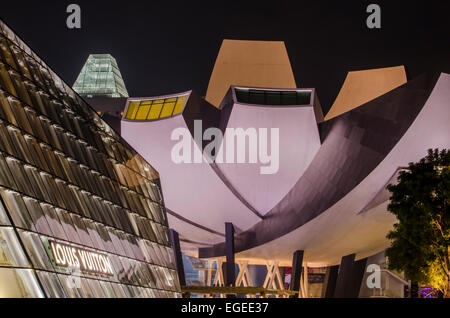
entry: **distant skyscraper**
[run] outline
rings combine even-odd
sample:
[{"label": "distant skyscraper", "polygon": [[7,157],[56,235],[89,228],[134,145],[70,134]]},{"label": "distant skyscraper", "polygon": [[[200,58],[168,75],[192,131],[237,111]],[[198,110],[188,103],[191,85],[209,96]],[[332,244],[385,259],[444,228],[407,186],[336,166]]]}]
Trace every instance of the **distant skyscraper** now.
[{"label": "distant skyscraper", "polygon": [[90,54],[76,81],[72,88],[83,97],[107,97],[112,98],[129,97],[128,93],[116,61],[114,57],[109,54]]}]

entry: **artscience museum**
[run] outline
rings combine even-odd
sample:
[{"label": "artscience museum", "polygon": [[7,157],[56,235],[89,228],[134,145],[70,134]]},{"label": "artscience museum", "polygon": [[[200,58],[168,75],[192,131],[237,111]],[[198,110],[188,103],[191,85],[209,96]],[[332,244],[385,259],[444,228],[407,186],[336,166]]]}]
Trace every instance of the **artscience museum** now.
[{"label": "artscience museum", "polygon": [[[390,243],[385,237],[397,220],[386,211],[389,197],[386,185],[397,182],[398,172],[407,165],[424,157],[430,148],[449,148],[450,132],[447,121],[450,116],[450,74],[431,73],[408,79],[403,66],[349,72],[335,101],[328,113],[323,115],[317,91],[313,88],[296,88],[284,43],[273,42],[224,40],[220,50],[205,99],[193,92],[147,98],[128,98],[121,122],[121,136],[160,171],[169,223],[180,235],[182,249],[189,255],[214,263],[220,268],[227,256],[226,223],[232,223],[235,231],[233,237],[234,256],[241,274],[251,268],[248,275],[253,276],[256,267],[263,267],[264,277],[259,283],[265,287],[284,289],[284,269],[293,266],[294,253],[300,252],[303,271],[301,291],[304,297],[353,297],[374,295],[362,285],[368,265],[375,264],[386,269],[386,260],[383,253]],[[385,269],[385,279],[391,280],[391,290],[382,291],[401,298],[408,281]],[[185,158],[187,148],[179,147],[185,138],[172,138],[178,128],[190,132],[188,144],[197,146]],[[312,292],[314,275],[322,275],[320,292]],[[227,283],[215,274],[212,283],[218,286]],[[246,285],[243,275],[238,276],[235,285]],[[266,171],[263,158],[270,168],[276,158],[276,169]],[[356,282],[351,288],[345,284],[346,279]],[[197,155],[201,160],[191,160]]]}]

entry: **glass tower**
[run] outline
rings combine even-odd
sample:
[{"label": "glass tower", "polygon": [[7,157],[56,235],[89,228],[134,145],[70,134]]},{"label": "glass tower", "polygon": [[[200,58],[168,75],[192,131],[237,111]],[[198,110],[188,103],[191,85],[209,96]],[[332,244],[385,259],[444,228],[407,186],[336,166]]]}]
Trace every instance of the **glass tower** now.
[{"label": "glass tower", "polygon": [[[168,226],[158,173],[118,135],[22,41],[0,20],[0,297],[181,297],[180,288],[168,233]],[[105,58],[107,66],[116,76],[112,58]]]},{"label": "glass tower", "polygon": [[81,71],[73,87],[74,90],[80,95],[84,97],[108,97],[112,98],[129,97],[129,96],[116,61],[110,54],[94,54],[89,55],[88,59]]}]

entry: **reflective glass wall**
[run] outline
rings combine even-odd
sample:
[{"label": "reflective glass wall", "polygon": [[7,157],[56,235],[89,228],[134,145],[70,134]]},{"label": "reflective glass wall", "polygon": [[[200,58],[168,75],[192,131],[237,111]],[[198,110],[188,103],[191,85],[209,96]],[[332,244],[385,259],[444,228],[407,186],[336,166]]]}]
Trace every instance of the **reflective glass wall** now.
[{"label": "reflective glass wall", "polygon": [[180,297],[180,290],[168,233],[168,227],[158,173],[119,136],[68,86],[5,25],[0,20],[0,297]]},{"label": "reflective glass wall", "polygon": [[91,54],[88,58],[73,87],[74,90],[82,96],[87,97],[108,97],[113,98],[128,97],[128,93],[116,61],[110,54]]}]

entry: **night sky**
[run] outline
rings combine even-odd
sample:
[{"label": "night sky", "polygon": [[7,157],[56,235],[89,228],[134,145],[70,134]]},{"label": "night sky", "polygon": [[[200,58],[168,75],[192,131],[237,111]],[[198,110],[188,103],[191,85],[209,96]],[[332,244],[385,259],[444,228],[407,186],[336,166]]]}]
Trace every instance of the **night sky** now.
[{"label": "night sky", "polygon": [[[329,109],[345,78],[347,71],[401,65],[405,65],[410,79],[425,71],[436,70],[450,73],[450,1],[249,1],[222,1],[218,0],[202,1],[100,1],[27,1],[3,1],[0,5],[0,17],[48,64],[71,86],[90,53],[109,53],[116,57],[130,96],[152,96],[180,92],[193,89],[204,96],[221,42],[224,38],[250,40],[280,40],[285,41],[298,87],[316,87],[325,112]],[[366,25],[366,6],[371,3],[378,3],[382,9],[382,30],[369,30]],[[82,12],[82,30],[69,30],[66,26],[66,7],[71,3],[80,4]]]}]

